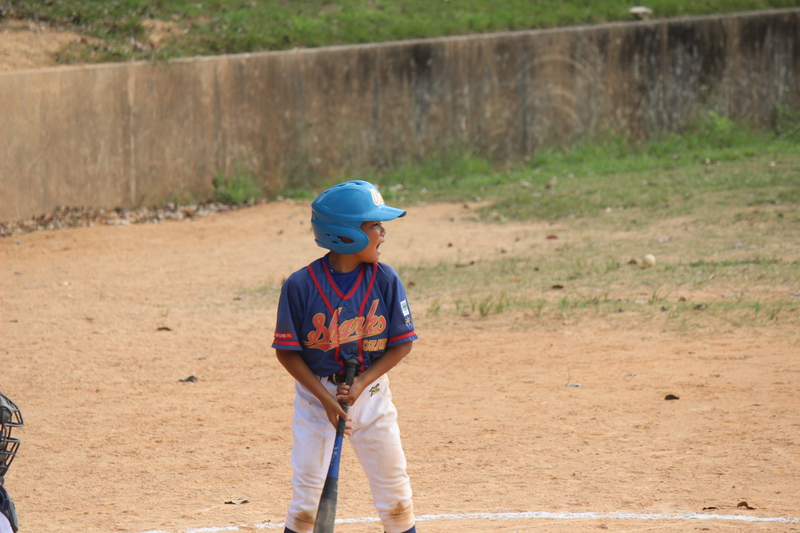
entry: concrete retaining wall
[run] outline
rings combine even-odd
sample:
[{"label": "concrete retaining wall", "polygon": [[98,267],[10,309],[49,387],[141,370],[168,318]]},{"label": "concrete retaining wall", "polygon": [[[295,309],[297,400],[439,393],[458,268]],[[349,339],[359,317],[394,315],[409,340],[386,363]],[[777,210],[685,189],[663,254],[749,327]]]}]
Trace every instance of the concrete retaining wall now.
[{"label": "concrete retaining wall", "polygon": [[244,171],[256,176],[268,190],[353,168],[382,167],[447,146],[501,158],[528,154],[542,146],[610,132],[637,139],[682,129],[705,106],[712,106],[731,117],[766,126],[775,120],[777,105],[800,109],[800,10],[788,9],[721,16],[649,21],[306,50],[202,58],[163,64],[139,63],[63,68],[0,74],[0,221],[40,215],[60,205],[106,208],[161,204],[183,194],[202,200],[211,197],[213,177]]}]

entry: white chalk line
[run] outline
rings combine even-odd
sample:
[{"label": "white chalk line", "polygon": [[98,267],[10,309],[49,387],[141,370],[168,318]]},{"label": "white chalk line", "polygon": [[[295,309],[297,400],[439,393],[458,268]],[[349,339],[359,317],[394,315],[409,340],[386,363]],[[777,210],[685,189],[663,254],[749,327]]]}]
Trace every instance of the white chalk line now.
[{"label": "white chalk line", "polygon": [[[619,512],[606,513],[598,512],[585,512],[565,513],[537,511],[535,512],[481,513],[422,515],[415,517],[418,522],[441,520],[488,520],[533,519],[569,520],[581,519],[632,520],[710,520],[756,522],[799,523],[800,519],[791,517],[756,517],[744,515],[730,515],[695,513],[674,514],[662,513],[649,513],[643,514]],[[242,528],[273,529],[284,529],[284,523],[274,523],[268,522],[249,526],[234,526],[194,528],[182,530],[181,533],[217,533],[229,531],[238,531]],[[346,519],[337,519],[336,524],[368,523],[379,522],[379,518],[369,517]],[[141,533],[170,533],[163,530],[152,530]]]}]

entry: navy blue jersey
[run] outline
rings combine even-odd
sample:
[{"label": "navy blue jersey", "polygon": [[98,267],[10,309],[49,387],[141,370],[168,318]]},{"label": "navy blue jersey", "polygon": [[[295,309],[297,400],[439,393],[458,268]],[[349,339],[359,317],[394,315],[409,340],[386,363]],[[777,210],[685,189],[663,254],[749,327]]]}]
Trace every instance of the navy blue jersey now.
[{"label": "navy blue jersey", "polygon": [[326,376],[342,372],[347,359],[358,357],[362,372],[389,347],[417,339],[405,291],[400,279],[393,267],[380,263],[363,263],[352,287],[345,295],[336,284],[324,258],[320,258],[306,267],[295,272],[284,282],[281,292],[273,348],[300,351],[304,360],[315,375]]}]

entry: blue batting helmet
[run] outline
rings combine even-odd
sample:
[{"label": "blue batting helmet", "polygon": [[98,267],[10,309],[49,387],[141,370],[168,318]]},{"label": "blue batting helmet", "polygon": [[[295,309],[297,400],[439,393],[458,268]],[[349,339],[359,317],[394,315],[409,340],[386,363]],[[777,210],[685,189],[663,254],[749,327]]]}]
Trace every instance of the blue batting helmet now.
[{"label": "blue batting helmet", "polygon": [[369,238],[361,229],[361,224],[366,221],[388,221],[405,215],[406,211],[386,205],[380,193],[374,185],[366,181],[354,180],[333,186],[321,193],[312,204],[312,226],[316,242],[319,246],[341,254],[355,254],[361,252],[369,244]]}]

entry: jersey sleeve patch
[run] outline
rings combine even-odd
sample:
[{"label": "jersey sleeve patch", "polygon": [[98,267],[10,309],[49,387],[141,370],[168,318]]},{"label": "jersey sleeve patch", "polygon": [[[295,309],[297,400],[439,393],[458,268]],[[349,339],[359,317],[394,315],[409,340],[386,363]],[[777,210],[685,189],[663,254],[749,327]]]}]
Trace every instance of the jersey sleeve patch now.
[{"label": "jersey sleeve patch", "polygon": [[300,343],[296,339],[292,332],[280,332],[276,331],[274,335],[274,345],[277,345],[291,347],[299,347]]},{"label": "jersey sleeve patch", "polygon": [[407,300],[401,300],[400,305],[402,312],[405,317],[409,316],[410,312],[409,306],[408,305]]}]

